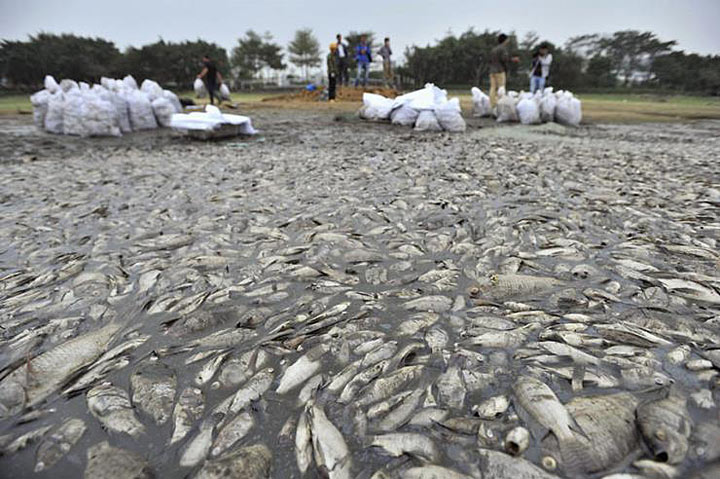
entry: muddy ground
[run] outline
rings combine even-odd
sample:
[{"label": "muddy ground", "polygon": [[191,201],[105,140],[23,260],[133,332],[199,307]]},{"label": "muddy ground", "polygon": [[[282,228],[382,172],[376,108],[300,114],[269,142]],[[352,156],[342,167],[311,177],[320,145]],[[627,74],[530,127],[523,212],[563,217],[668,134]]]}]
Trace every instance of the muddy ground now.
[{"label": "muddy ground", "polygon": [[[24,329],[40,328],[62,317],[24,356],[0,349],[3,366],[13,366],[72,337],[94,329],[135,294],[139,277],[148,271],[161,271],[149,310],[161,315],[137,327],[151,339],[130,354],[129,365],[106,378],[129,391],[128,374],[153,352],[188,338],[167,331],[167,324],[195,311],[168,300],[225,291],[212,299],[221,306],[263,310],[252,323],[261,337],[277,326],[280,315],[306,317],[347,300],[346,318],[359,318],[342,327],[372,330],[401,347],[411,339],[395,332],[408,313],[404,301],[426,295],[444,296],[454,307],[438,307],[446,342],[418,353],[425,372],[407,387],[427,392],[449,365],[457,364],[458,346],[471,337],[480,312],[530,325],[532,316],[520,303],[532,304],[540,325],[547,321],[632,322],[664,338],[660,345],[647,345],[649,383],[624,378],[608,391],[636,390],[671,379],[684,397],[708,391],[712,404],[687,400],[693,422],[719,424],[716,373],[697,377],[686,369],[663,366],[667,352],[678,345],[692,345],[692,358],[712,347],[720,331],[717,296],[720,262],[715,258],[720,240],[720,121],[675,124],[597,125],[579,127],[499,125],[487,120],[469,119],[465,134],[417,133],[407,128],[363,122],[348,112],[289,110],[265,107],[248,111],[259,135],[208,143],[186,139],[168,130],[134,133],[121,138],[79,138],[55,136],[36,131],[29,116],[0,116],[0,278],[53,276],[41,282],[30,299],[24,289],[4,285],[0,295],[4,348]],[[142,454],[159,477],[183,477],[198,469],[177,466],[184,443],[168,448],[169,426],[159,427],[141,415],[148,432],[138,439],[105,431],[88,411],[84,396],[52,397],[37,409],[53,409],[29,424],[0,419],[0,436],[12,437],[72,416],[85,419],[89,431],[55,468],[33,475],[37,443],[0,458],[0,477],[81,477],[89,445],[104,440]],[[292,442],[277,435],[302,410],[291,397],[273,394],[276,386],[252,409],[258,423],[241,444],[266,443],[273,453],[272,478],[299,477]],[[534,294],[476,304],[467,292],[477,280],[500,271],[555,278],[565,284],[559,296]],[[351,450],[353,476],[366,478],[391,460],[368,447],[347,411],[320,388],[318,398]],[[446,405],[455,415],[472,417],[472,405],[490,395],[511,396],[510,385],[529,365],[508,344],[500,351],[478,346],[501,379],[484,390],[468,391],[464,403]],[[441,448],[438,464],[469,474],[481,472],[473,461],[477,440],[438,426],[427,432]],[[319,341],[314,332],[268,348],[276,375]],[[161,358],[177,374],[178,390],[192,384],[198,365],[186,366],[186,355]],[[691,453],[675,467],[680,475],[707,467],[701,454]],[[166,251],[151,244],[167,235],[190,235],[192,242]],[[319,371],[328,379],[348,363],[332,350]],[[694,296],[665,286],[661,280],[680,277],[699,285]],[[289,274],[299,265],[334,271],[309,280]],[[546,372],[561,400],[573,397],[568,381]],[[229,393],[205,385],[208,413]],[[437,283],[423,283],[419,276],[437,268],[455,273]],[[635,274],[615,263],[621,258],[654,265]],[[628,460],[599,472],[637,471]],[[105,280],[74,278],[81,272],[99,272]],[[590,380],[582,394],[606,393]],[[526,456],[538,465],[540,453],[536,443]],[[215,324],[188,337],[203,337],[221,327]],[[533,348],[539,334],[534,328],[524,347]],[[667,300],[661,307],[647,299],[659,293]],[[519,419],[510,413],[496,421],[508,425]],[[423,461],[392,462],[398,470]],[[337,232],[341,239],[318,239],[325,232]],[[696,248],[679,253],[666,245]],[[604,358],[604,347],[587,350]],[[342,328],[331,341],[344,342]],[[249,294],[273,284],[267,293]],[[607,345],[628,346],[606,338]],[[302,338],[309,344],[294,351]],[[320,477],[315,468],[305,477]]]}]

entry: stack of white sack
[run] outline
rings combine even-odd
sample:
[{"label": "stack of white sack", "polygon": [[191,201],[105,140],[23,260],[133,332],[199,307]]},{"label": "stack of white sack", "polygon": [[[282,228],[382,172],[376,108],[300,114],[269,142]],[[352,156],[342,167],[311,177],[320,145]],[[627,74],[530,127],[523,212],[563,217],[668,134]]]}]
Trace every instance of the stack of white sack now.
[{"label": "stack of white sack", "polygon": [[191,130],[200,131],[210,131],[218,129],[223,125],[234,125],[239,127],[239,133],[249,135],[253,135],[258,132],[253,128],[251,119],[245,116],[230,114],[224,114],[215,106],[207,104],[205,112],[192,112],[188,114],[179,113],[173,114],[168,125],[174,129],[185,131]]},{"label": "stack of white sack", "polygon": [[47,75],[44,82],[45,88],[31,96],[35,124],[40,128],[51,133],[84,136],[119,136],[126,132],[155,128],[159,125],[167,126],[173,114],[181,112],[182,107],[176,95],[168,90],[164,90],[155,82],[146,79],[139,89],[134,78],[128,75],[122,81],[103,77],[100,84],[92,85],[67,79],[62,80],[59,85],[52,76]]},{"label": "stack of white sack", "polygon": [[[505,88],[501,87],[498,91],[498,101],[494,113],[498,122],[520,122],[524,124],[537,124],[543,122],[551,122],[555,121],[567,125],[578,126],[582,119],[582,108],[581,101],[568,91],[553,92],[553,87],[546,87],[542,92],[538,91],[534,94],[510,91],[506,93]],[[487,116],[483,103],[487,97],[477,88],[472,88],[473,102],[473,116]],[[487,104],[489,110],[489,98]]]},{"label": "stack of white sack", "polygon": [[462,117],[459,100],[455,98],[448,100],[446,91],[428,82],[423,89],[402,95],[394,99],[389,99],[379,95],[367,93],[363,95],[363,106],[359,112],[360,117],[368,120],[383,121],[390,120],[393,124],[413,127],[417,131],[449,131],[454,132],[465,131],[467,125]]}]

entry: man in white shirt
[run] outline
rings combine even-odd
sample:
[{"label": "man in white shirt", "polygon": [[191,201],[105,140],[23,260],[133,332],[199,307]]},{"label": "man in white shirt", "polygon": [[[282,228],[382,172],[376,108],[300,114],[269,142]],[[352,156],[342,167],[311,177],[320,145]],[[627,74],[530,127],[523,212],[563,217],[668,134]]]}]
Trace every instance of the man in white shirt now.
[{"label": "man in white shirt", "polygon": [[336,38],[337,50],[338,66],[339,74],[337,83],[343,86],[347,86],[349,82],[349,73],[347,45],[343,42],[341,34],[337,34]]},{"label": "man in white shirt", "polygon": [[544,43],[540,45],[539,52],[533,59],[530,76],[530,92],[533,93],[538,90],[542,91],[545,87],[548,79],[553,58],[549,52],[547,44]]}]

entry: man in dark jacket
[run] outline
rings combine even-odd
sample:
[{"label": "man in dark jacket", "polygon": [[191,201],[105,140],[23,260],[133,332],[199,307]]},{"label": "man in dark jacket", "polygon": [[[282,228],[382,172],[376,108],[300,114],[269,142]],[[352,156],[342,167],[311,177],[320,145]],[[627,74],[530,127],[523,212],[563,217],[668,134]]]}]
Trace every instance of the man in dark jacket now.
[{"label": "man in dark jacket", "polygon": [[339,72],[339,64],[337,54],[338,47],[336,43],[332,43],[330,46],[330,51],[327,57],[328,83],[328,98],[330,102],[335,102],[336,92],[336,83]]},{"label": "man in dark jacket", "polygon": [[[210,103],[214,105],[214,98],[217,90],[222,83],[222,76],[217,69],[214,63],[207,54],[202,58],[203,64],[203,68],[200,74],[197,75],[197,78],[203,79],[210,98]],[[218,96],[218,102],[221,103],[221,100]]]}]

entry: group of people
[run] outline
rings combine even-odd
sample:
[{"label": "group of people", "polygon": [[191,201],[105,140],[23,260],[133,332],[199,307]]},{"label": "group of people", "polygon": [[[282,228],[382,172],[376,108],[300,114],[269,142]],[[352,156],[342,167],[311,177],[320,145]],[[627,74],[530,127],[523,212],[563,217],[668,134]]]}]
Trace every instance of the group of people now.
[{"label": "group of people", "polygon": [[[507,74],[511,62],[519,63],[519,58],[516,56],[511,57],[508,50],[509,37],[503,33],[498,36],[498,45],[492,49],[490,56],[490,99],[491,107],[495,107],[497,100],[497,95],[498,89],[506,85]],[[548,83],[553,58],[546,43],[542,43],[532,57],[532,61],[530,71],[530,92],[534,93],[539,90],[542,91]]]},{"label": "group of people", "polygon": [[[330,51],[327,56],[328,84],[328,97],[331,102],[335,101],[337,85],[347,86],[349,82],[349,64],[350,52],[340,33],[336,35],[336,42],[330,43]],[[369,77],[369,67],[372,61],[372,54],[371,47],[367,42],[367,37],[362,35],[359,44],[355,47],[354,56],[357,66],[357,71],[354,86],[367,86]],[[390,44],[390,39],[386,37],[382,47],[376,52],[383,60],[384,81],[387,87],[393,87],[392,51]]]}]

